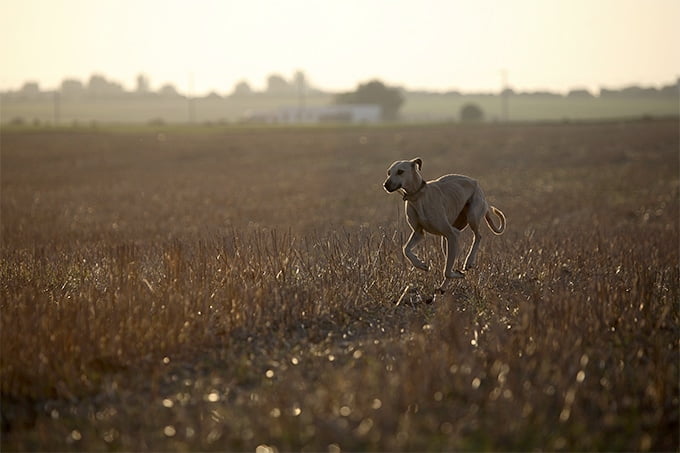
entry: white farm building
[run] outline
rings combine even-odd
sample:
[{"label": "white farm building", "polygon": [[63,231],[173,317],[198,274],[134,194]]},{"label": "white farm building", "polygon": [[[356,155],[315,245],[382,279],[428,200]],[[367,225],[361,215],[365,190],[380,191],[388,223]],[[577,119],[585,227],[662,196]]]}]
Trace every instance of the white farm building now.
[{"label": "white farm building", "polygon": [[381,120],[382,110],[379,105],[371,104],[341,104],[337,105],[300,107],[282,107],[276,110],[270,111],[263,111],[249,112],[244,116],[247,122],[271,124],[312,124],[328,122],[333,123],[349,123],[353,124],[376,123]]}]

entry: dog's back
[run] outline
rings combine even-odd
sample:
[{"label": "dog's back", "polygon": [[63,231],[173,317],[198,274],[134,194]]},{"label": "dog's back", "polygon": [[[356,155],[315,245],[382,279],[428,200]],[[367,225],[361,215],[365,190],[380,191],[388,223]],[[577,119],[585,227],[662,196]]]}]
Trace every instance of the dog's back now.
[{"label": "dog's back", "polygon": [[449,174],[432,181],[428,182],[428,185],[439,188],[446,199],[453,201],[456,206],[456,209],[460,210],[465,203],[470,199],[479,188],[478,182],[476,180],[464,175],[454,174]]}]

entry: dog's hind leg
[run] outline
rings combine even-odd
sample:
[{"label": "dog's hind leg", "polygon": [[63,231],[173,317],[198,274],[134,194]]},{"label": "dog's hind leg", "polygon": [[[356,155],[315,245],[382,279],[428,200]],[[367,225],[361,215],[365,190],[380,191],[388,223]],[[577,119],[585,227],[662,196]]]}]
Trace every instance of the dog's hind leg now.
[{"label": "dog's hind leg", "polygon": [[470,223],[471,228],[473,232],[473,242],[471,246],[470,250],[466,258],[464,266],[464,270],[469,270],[475,267],[478,250],[482,240],[482,236],[479,231],[479,226],[476,224]]},{"label": "dog's hind leg", "polygon": [[480,197],[473,196],[467,214],[467,220],[473,233],[473,242],[465,261],[464,267],[465,271],[474,268],[476,261],[478,251],[482,240],[482,236],[480,226],[487,210],[488,209],[486,201]]},{"label": "dog's hind leg", "polygon": [[460,231],[452,227],[450,230],[442,239],[442,245],[446,244],[446,264],[444,270],[444,275],[445,279],[458,278],[463,278],[464,274],[461,272],[453,269],[458,252],[458,239],[460,235]]},{"label": "dog's hind leg", "polygon": [[457,270],[453,270],[453,266],[458,252],[458,247],[457,242],[460,231],[454,228],[451,228],[451,232],[446,235],[442,236],[442,248],[446,257],[446,264],[444,270],[444,279],[437,291],[441,294],[446,293],[452,280],[458,278],[464,278],[465,275],[461,272]]}]

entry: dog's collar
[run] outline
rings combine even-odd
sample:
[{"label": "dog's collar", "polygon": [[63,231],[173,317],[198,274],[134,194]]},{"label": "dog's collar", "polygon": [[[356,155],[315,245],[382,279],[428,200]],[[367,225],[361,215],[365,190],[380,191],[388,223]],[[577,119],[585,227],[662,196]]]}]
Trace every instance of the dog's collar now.
[{"label": "dog's collar", "polygon": [[426,185],[427,184],[425,180],[422,180],[422,182],[420,186],[416,191],[412,193],[408,193],[404,190],[403,199],[405,201],[415,201],[418,195],[421,191]]}]

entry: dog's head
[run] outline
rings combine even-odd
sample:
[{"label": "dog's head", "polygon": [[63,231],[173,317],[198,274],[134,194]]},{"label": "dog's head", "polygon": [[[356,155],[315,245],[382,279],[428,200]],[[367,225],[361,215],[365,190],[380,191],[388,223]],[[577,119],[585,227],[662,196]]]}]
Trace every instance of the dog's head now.
[{"label": "dog's head", "polygon": [[408,192],[411,192],[418,189],[423,181],[420,172],[422,165],[422,159],[416,158],[409,161],[398,161],[393,163],[389,168],[387,172],[388,177],[384,183],[384,187],[387,192],[393,192],[402,188]]}]

